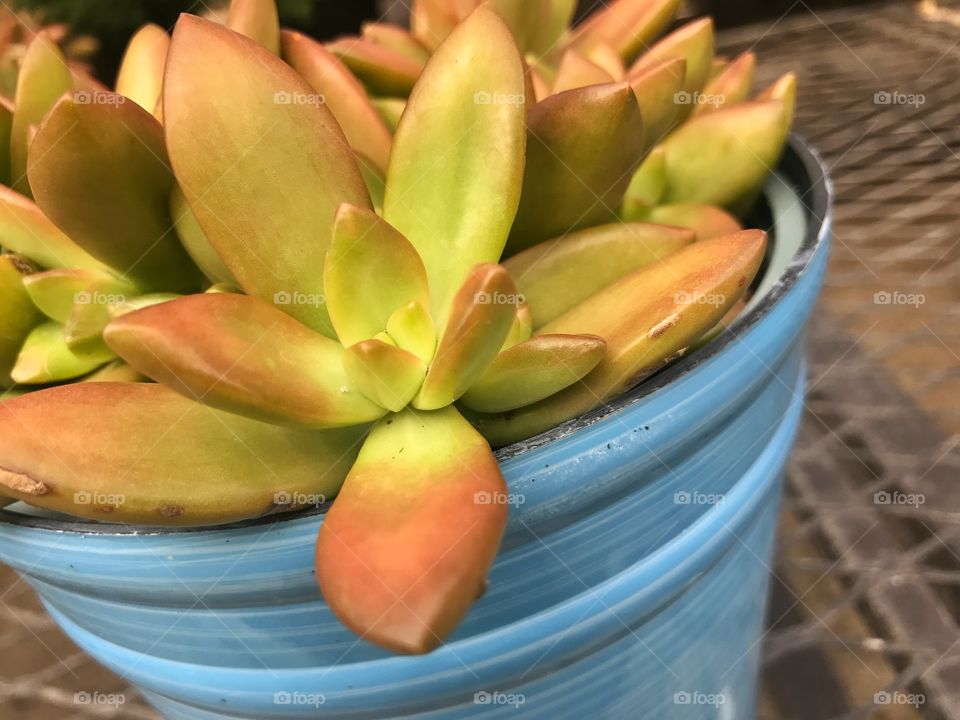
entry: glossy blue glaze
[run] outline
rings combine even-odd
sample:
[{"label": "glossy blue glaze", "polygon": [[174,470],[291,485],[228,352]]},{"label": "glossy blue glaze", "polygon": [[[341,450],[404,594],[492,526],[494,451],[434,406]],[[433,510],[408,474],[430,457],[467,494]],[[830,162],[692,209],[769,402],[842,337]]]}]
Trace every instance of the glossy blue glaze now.
[{"label": "glossy blue glaze", "polygon": [[134,683],[170,719],[256,718],[518,717],[525,718],[750,718],[754,713],[758,654],[781,478],[802,408],[803,383],[802,332],[821,285],[828,251],[825,194],[818,165],[796,140],[766,192],[775,222],[775,246],[756,304],[730,331],[610,407],[499,454],[516,505],[489,587],[450,642],[427,657],[395,657],[361,642],[338,624],[318,595],[313,578],[313,544],[322,513],[276,518],[213,530],[126,532],[105,526],[0,513],[0,558],[24,573],[59,623],[86,650]]}]

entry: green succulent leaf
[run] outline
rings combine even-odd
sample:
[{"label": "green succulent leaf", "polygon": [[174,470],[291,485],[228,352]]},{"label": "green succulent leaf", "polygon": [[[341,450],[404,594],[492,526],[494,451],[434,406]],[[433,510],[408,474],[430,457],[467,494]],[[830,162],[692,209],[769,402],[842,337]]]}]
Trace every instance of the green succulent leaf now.
[{"label": "green succulent leaf", "polygon": [[190,398],[227,411],[270,422],[329,428],[369,423],[384,414],[384,410],[367,400],[351,382],[342,367],[343,348],[268,304],[253,297],[228,294],[205,294],[188,296],[136,311],[113,320],[103,334],[108,345],[135,369]]},{"label": "green succulent leaf", "polygon": [[406,97],[411,92],[423,69],[423,65],[391,49],[357,37],[345,37],[329,44],[328,49],[343,62],[368,90],[371,94],[392,97]]},{"label": "green succulent leaf", "polygon": [[6,98],[0,97],[0,185],[8,186],[12,183],[11,172],[11,141],[14,111],[14,107]]},{"label": "green succulent leaf", "polygon": [[31,41],[22,62],[18,77],[10,139],[10,177],[13,189],[28,197],[32,197],[27,175],[28,149],[32,127],[41,123],[47,113],[61,96],[73,89],[73,79],[62,52],[47,32],[40,32]]},{"label": "green succulent leaf", "polygon": [[175,184],[172,189],[170,201],[170,213],[178,238],[189,256],[205,276],[214,284],[221,283],[236,284],[236,281],[205,235],[179,186]]},{"label": "green succulent leaf", "polygon": [[679,116],[680,105],[676,102],[686,77],[686,60],[675,58],[662,61],[640,71],[629,79],[640,107],[644,122],[646,145],[651,148],[661,141],[673,128]]},{"label": "green succulent leaf", "polygon": [[148,379],[121,360],[114,360],[80,379],[76,382],[86,383],[121,382],[125,383],[146,382]]},{"label": "green succulent leaf", "polygon": [[529,115],[527,164],[519,210],[510,235],[506,254],[513,254],[545,240],[585,227],[614,220],[632,175],[641,160],[644,145],[641,113],[631,87],[626,82],[586,87],[553,96],[533,107]]},{"label": "green succulent leaf", "polygon": [[73,353],[82,358],[104,362],[112,359],[116,356],[106,345],[102,336],[104,329],[112,317],[112,305],[123,303],[138,295],[141,291],[134,286],[114,277],[103,277],[76,294],[74,307],[65,325],[64,336],[67,345]]},{"label": "green succulent leaf", "polygon": [[605,350],[605,342],[597,336],[585,335],[540,335],[501,352],[484,373],[459,400],[461,404],[473,410],[486,413],[505,412],[540,401],[574,384],[590,372],[602,360]]},{"label": "green succulent leaf", "polygon": [[387,180],[384,217],[418,249],[427,271],[434,317],[442,324],[452,297],[475,264],[499,260],[515,214],[523,180],[525,137],[525,69],[510,32],[496,13],[483,6],[459,26],[432,58],[408,103],[396,133]]},{"label": "green succulent leaf", "polygon": [[25,340],[10,375],[17,384],[41,384],[69,380],[87,374],[101,364],[102,360],[81,357],[72,352],[65,342],[63,325],[52,321],[35,326]]},{"label": "green succulent leaf", "polygon": [[336,493],[359,449],[364,427],[322,432],[278,427],[207,408],[157,384],[106,382],[91,382],[46,389],[0,404],[0,484],[3,492],[34,505],[85,518],[142,525],[206,525],[234,522],[290,508],[304,502],[317,502]]},{"label": "green succulent leaf", "polygon": [[19,259],[11,255],[0,255],[0,388],[8,388],[13,382],[10,375],[24,342],[31,331],[42,319],[40,314],[32,303],[23,283],[23,269]]},{"label": "green succulent leaf", "polygon": [[450,404],[460,397],[481,375],[500,350],[512,328],[520,300],[515,286],[507,271],[501,265],[481,264],[473,269],[454,298],[448,319],[439,340],[436,354],[419,394],[413,403],[414,407],[424,410],[434,410]]},{"label": "green succulent leaf", "polygon": [[420,389],[424,379],[427,367],[426,362],[415,355],[379,339],[369,339],[352,345],[343,354],[343,364],[347,375],[358,389],[371,401],[392,412],[398,412],[408,405]]},{"label": "green succulent leaf", "polygon": [[103,94],[92,104],[79,95],[64,98],[53,108],[30,147],[30,182],[38,206],[63,231],[96,258],[116,269],[144,289],[187,291],[198,285],[199,275],[174,234],[168,206],[173,181],[164,146],[163,128],[151,114],[121,95]]},{"label": "green succulent leaf", "polygon": [[783,117],[783,121],[788,132],[793,119],[795,109],[797,86],[796,77],[794,73],[790,72],[785,74],[779,78],[770,86],[758,94],[756,100],[779,100],[783,102],[785,107]]},{"label": "green succulent leaf", "polygon": [[322,523],[317,544],[317,576],[323,596],[337,617],[347,626],[374,644],[405,653],[425,653],[436,647],[454,630],[485,586],[486,576],[498,549],[507,521],[507,488],[498,465],[486,442],[453,407],[431,412],[406,411],[382,419],[370,433],[335,502]]},{"label": "green succulent leaf", "polygon": [[656,146],[648,154],[634,174],[624,197],[620,213],[621,219],[628,222],[641,221],[645,220],[650,209],[659,203],[665,191],[667,179],[666,170],[666,156],[662,148]]},{"label": "green succulent leaf", "polygon": [[537,57],[548,56],[557,49],[562,38],[572,22],[577,5],[576,0],[492,0],[491,7],[498,12],[511,30],[522,52]]},{"label": "green succulent leaf", "polygon": [[762,260],[766,244],[766,234],[758,230],[749,230],[731,235],[694,243],[667,258],[633,272],[542,328],[544,334],[593,334],[601,337],[607,342],[607,350],[601,363],[578,383],[540,402],[503,414],[471,415],[471,420],[493,445],[504,445],[529,437],[592,409],[636,384],[695,342],[721,319],[746,291]]},{"label": "green succulent leaf", "polygon": [[398,26],[382,22],[370,22],[363,25],[361,34],[363,39],[392,51],[420,65],[422,69],[430,58],[430,53],[424,45],[408,31]]},{"label": "green succulent leaf", "polygon": [[456,26],[459,20],[450,9],[446,0],[414,0],[411,11],[411,26],[413,35],[431,51],[436,50]]},{"label": "green succulent leaf", "polygon": [[389,318],[386,325],[386,331],[391,340],[399,347],[413,354],[426,362],[430,362],[433,358],[436,350],[437,338],[435,326],[425,303],[413,301],[397,309]]},{"label": "green succulent leaf", "polygon": [[280,32],[279,19],[276,0],[231,0],[229,10],[227,24],[229,28],[258,43],[270,52],[276,55],[280,55]]},{"label": "green succulent leaf", "polygon": [[567,91],[594,85],[610,83],[614,81],[614,77],[600,65],[585,57],[575,50],[568,50],[562,57],[553,86],[553,94],[562,93]]},{"label": "green succulent leaf", "polygon": [[714,33],[712,20],[708,17],[685,24],[659,41],[640,57],[628,72],[628,78],[633,79],[644,71],[666,60],[679,58],[685,60],[685,75],[681,93],[676,99],[680,119],[686,118],[692,113],[711,70],[714,50]]},{"label": "green succulent leaf", "polygon": [[106,274],[98,271],[84,269],[58,269],[31,274],[23,278],[23,284],[34,305],[50,319],[64,325],[68,321],[79,298],[83,299],[82,293],[94,284],[112,277]]},{"label": "green succulent leaf", "polygon": [[531,308],[534,328],[542,327],[625,275],[674,253],[693,242],[695,233],[684,229],[644,223],[614,223],[590,228],[538,244],[508,259],[504,264],[516,283],[519,292]]},{"label": "green succulent leaf", "polygon": [[343,201],[368,209],[371,203],[357,162],[329,109],[321,103],[302,101],[316,96],[312,88],[290,67],[247,39],[213,23],[184,14],[174,30],[165,84],[164,113],[168,147],[178,180],[204,234],[246,293],[280,304],[284,311],[328,337],[335,336],[322,300],[322,267],[331,237],[336,209]]},{"label": "green succulent leaf", "polygon": [[584,49],[589,48],[599,43],[604,43],[617,50],[624,62],[630,62],[648,46],[672,21],[680,4],[680,0],[615,0],[596,12],[573,33],[572,46]]},{"label": "green succulent leaf", "polygon": [[108,267],[84,251],[47,218],[32,200],[9,188],[0,185],[0,236],[4,248],[27,258],[44,268],[75,268],[106,272]]},{"label": "green succulent leaf", "polygon": [[701,241],[738,232],[743,229],[738,220],[731,214],[719,208],[708,205],[696,204],[666,204],[651,209],[645,214],[648,222],[687,228],[695,233],[697,241]]},{"label": "green succulent leaf", "polygon": [[372,161],[379,172],[385,174],[392,142],[391,132],[363,88],[344,63],[319,43],[300,33],[285,30],[282,34],[282,56],[311,86],[321,97],[341,126],[350,145],[360,154]]},{"label": "green succulent leaf", "polygon": [[743,53],[725,67],[719,75],[708,82],[703,90],[704,102],[698,103],[694,111],[694,115],[704,114],[745,101],[749,98],[756,67],[756,55],[752,52],[748,51]]},{"label": "green succulent leaf", "polygon": [[501,353],[506,350],[518,344],[529,340],[533,334],[533,317],[529,304],[524,302],[518,305],[516,316],[506,339],[501,348]]},{"label": "green succulent leaf", "polygon": [[379,114],[387,126],[391,133],[395,133],[406,106],[406,100],[398,98],[375,98],[373,103]]},{"label": "green succulent leaf", "polygon": [[788,125],[785,121],[786,108],[781,100],[769,100],[744,103],[692,118],[668,137],[662,145],[666,156],[667,184],[664,201],[668,203],[696,203],[732,208],[756,193],[779,160],[786,142]]},{"label": "green succulent leaf", "polygon": [[370,338],[386,329],[388,320],[396,310],[415,301],[426,307],[429,302],[426,272],[416,248],[384,220],[369,210],[345,204],[339,208],[334,227],[333,239],[324,267],[326,301],[332,322],[342,343],[348,346]]},{"label": "green succulent leaf", "polygon": [[147,112],[156,115],[159,111],[163,77],[170,40],[168,33],[160,26],[151,23],[143,26],[134,34],[127,47],[121,63],[116,83],[116,92],[134,101]]}]

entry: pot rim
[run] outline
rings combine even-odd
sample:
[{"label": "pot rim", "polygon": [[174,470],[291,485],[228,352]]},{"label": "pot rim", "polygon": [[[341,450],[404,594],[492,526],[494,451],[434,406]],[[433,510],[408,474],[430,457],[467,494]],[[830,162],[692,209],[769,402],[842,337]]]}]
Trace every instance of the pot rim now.
[{"label": "pot rim", "polygon": [[[777,173],[785,175],[792,180],[808,221],[803,241],[778,280],[756,304],[734,322],[728,330],[694,353],[679,360],[641,384],[593,410],[528,439],[495,450],[495,458],[501,463],[577,433],[631,406],[694,371],[760,322],[796,284],[814,256],[827,241],[831,214],[832,185],[821,157],[803,136],[791,131],[783,156],[771,178],[777,178]],[[229,524],[187,527],[141,526],[113,524],[78,518],[53,518],[23,514],[0,508],[0,524],[67,534],[108,536],[149,535],[177,535],[249,528],[324,515],[329,507],[328,503],[321,507],[297,512],[263,516]]]}]

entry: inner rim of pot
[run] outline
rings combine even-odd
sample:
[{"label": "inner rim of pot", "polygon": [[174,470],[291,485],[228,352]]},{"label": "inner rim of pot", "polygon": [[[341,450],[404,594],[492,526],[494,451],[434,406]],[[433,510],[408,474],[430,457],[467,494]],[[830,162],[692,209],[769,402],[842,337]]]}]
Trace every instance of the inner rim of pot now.
[{"label": "inner rim of pot", "polygon": [[[793,287],[815,253],[826,240],[830,211],[830,186],[822,160],[800,135],[792,133],[776,172],[789,179],[807,218],[807,227],[802,243],[776,284],[751,308],[734,322],[731,327],[705,346],[690,355],[680,359],[634,388],[593,410],[533,437],[501,448],[494,453],[498,461],[503,461],[548,444],[574,433],[632,405],[697,368],[759,322],[781,298]],[[69,517],[45,517],[0,509],[0,523],[65,533],[108,535],[157,535],[204,532],[252,527],[325,514],[330,503],[301,511],[263,516],[231,524],[191,527],[160,527],[120,525]],[[760,227],[771,230],[771,219],[765,206],[752,215]],[[777,242],[776,233],[771,233],[772,244]]]}]

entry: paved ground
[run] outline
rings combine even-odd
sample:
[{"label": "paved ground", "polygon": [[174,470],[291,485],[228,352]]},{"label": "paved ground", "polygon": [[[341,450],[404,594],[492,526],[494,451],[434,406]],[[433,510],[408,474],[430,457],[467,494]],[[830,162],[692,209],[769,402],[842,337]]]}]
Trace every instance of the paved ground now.
[{"label": "paved ground", "polygon": [[[960,482],[960,322],[960,22],[960,18],[919,19],[910,3],[889,3],[847,12],[809,13],[725,34],[722,44],[732,52],[754,46],[761,59],[760,83],[789,68],[798,69],[801,85],[797,127],[824,152],[836,185],[836,243],[823,299],[810,332],[811,386],[807,413],[791,471],[765,649],[763,720],[827,720],[833,718],[960,718]],[[53,626],[30,591],[11,573],[0,569],[0,716],[6,720],[81,720],[104,717],[135,719],[155,717],[125,684],[87,659]],[[877,503],[877,493],[923,494],[925,502],[918,507]],[[116,707],[81,702],[92,693],[123,693],[126,703]],[[916,708],[904,703],[908,692],[925,701]]]}]

